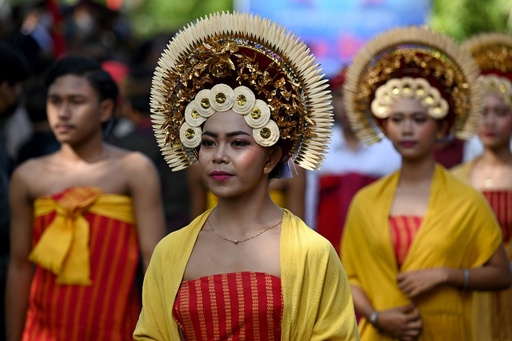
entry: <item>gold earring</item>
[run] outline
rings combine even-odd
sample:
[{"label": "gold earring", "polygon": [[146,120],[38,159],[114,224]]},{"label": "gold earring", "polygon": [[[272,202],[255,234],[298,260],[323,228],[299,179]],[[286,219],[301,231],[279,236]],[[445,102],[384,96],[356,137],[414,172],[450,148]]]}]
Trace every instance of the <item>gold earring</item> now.
[{"label": "gold earring", "polygon": [[264,174],[268,174],[269,172],[269,170],[266,166],[264,169]]}]

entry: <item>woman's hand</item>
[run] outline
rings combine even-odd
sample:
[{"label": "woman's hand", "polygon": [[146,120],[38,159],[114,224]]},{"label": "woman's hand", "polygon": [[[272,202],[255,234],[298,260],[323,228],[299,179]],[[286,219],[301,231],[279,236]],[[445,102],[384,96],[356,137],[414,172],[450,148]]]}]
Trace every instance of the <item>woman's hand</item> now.
[{"label": "woman's hand", "polygon": [[445,268],[433,268],[431,269],[412,271],[402,273],[397,276],[397,283],[400,290],[410,298],[414,298],[422,294],[431,290],[447,281],[448,274]]},{"label": "woman's hand", "polygon": [[412,303],[411,305],[380,311],[377,321],[377,325],[380,332],[402,341],[412,341],[417,340],[421,332],[422,326],[421,318],[417,309]]}]

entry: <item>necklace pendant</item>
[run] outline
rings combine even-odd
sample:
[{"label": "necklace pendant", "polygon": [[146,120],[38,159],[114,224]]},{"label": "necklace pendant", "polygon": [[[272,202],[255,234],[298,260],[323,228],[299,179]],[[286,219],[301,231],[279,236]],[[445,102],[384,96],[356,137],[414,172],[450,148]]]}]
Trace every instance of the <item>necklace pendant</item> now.
[{"label": "necklace pendant", "polygon": [[235,240],[232,242],[236,245],[240,242],[237,240]]}]

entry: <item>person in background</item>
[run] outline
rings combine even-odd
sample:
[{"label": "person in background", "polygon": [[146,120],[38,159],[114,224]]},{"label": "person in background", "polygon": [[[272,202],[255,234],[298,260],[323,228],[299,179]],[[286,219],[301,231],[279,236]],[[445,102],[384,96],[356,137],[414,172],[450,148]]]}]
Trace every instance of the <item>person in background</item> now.
[{"label": "person in background", "polygon": [[155,168],[147,158],[140,153],[126,151],[103,142],[102,127],[112,116],[118,95],[117,85],[96,60],[85,57],[69,56],[56,61],[48,71],[45,80],[47,91],[47,112],[50,125],[61,146],[55,153],[26,161],[15,169],[10,185],[9,200],[11,211],[10,240],[11,244],[6,296],[8,341],[16,341],[21,339],[84,340],[130,340],[140,308],[140,296],[135,287],[135,275],[140,252],[145,269],[157,242],[164,236],[164,220],[160,197],[160,184]]},{"label": "person in background", "polygon": [[331,96],[308,48],[285,29],[267,19],[244,13],[216,13],[188,25],[174,37],[163,52],[152,83],[152,109],[155,132],[165,158],[173,170],[178,171],[198,161],[203,181],[218,200],[217,206],[204,212],[187,226],[166,236],[156,247],[144,281],[142,310],[134,335],[134,340],[221,340],[232,339],[267,340],[358,340],[354,310],[347,278],[332,245],[289,211],[276,205],[270,197],[270,180],[290,176],[289,161],[310,170],[320,167],[331,132],[332,117]]},{"label": "person in background", "polygon": [[31,158],[47,155],[58,150],[60,145],[52,131],[47,118],[46,109],[46,88],[42,83],[34,81],[26,86],[24,93],[25,101],[25,108],[32,125],[32,132],[29,140],[22,144],[18,152],[16,164],[20,164]]},{"label": "person in background", "polygon": [[381,142],[368,146],[360,142],[350,125],[343,102],[343,86],[345,82],[347,67],[344,67],[339,73],[330,79],[330,86],[333,96],[334,118],[333,136],[327,156],[321,169],[316,171],[307,173],[306,208],[306,220],[315,230],[328,239],[339,253],[339,249],[343,228],[350,203],[353,197],[358,190],[379,178],[396,170],[400,167],[400,157],[389,141],[385,137]]},{"label": "person in background", "polygon": [[31,71],[30,64],[19,49],[15,46],[6,42],[0,42],[0,81],[0,341],[6,340],[5,325],[5,293],[9,255],[9,229],[10,217],[8,197],[8,191],[11,173],[14,166],[14,162],[11,158],[8,152],[5,141],[5,124],[9,117],[14,113],[20,102],[24,83],[31,76]]},{"label": "person in background", "polygon": [[[501,227],[503,241],[510,264],[512,264],[512,154],[509,143],[512,137],[512,36],[500,33],[481,33],[465,41],[461,46],[471,53],[481,71],[479,81],[484,90],[484,110],[477,127],[477,134],[484,147],[483,154],[468,162],[455,168],[452,173],[463,181],[467,182],[484,194],[493,210]],[[475,335],[475,340],[512,340],[512,288],[504,291],[493,293],[474,293],[473,316],[472,324]]]},{"label": "person in background", "polygon": [[190,222],[189,203],[189,190],[187,184],[187,172],[172,172],[169,168],[166,161],[161,157],[160,149],[154,136],[150,114],[150,99],[151,81],[153,74],[153,70],[143,66],[137,67],[132,65],[131,70],[122,84],[121,91],[124,100],[122,110],[124,117],[133,123],[134,129],[127,134],[118,138],[112,137],[109,141],[113,144],[125,149],[141,152],[150,158],[157,168],[161,183],[162,198],[166,221],[167,233],[174,231]]},{"label": "person in background", "polygon": [[481,92],[477,82],[478,68],[469,54],[447,36],[423,27],[412,27],[392,29],[374,38],[357,54],[347,74],[345,97],[350,121],[358,136],[368,143],[377,141],[383,132],[401,155],[402,164],[399,170],[365,187],[356,194],[350,207],[342,243],[342,261],[350,281],[356,311],[362,316],[359,327],[361,340],[472,340],[471,305],[473,291],[500,290],[508,288],[512,282],[512,274],[501,238],[501,231],[494,215],[484,197],[472,187],[458,180],[434,160],[435,144],[450,134],[462,139],[472,137],[481,109]]}]

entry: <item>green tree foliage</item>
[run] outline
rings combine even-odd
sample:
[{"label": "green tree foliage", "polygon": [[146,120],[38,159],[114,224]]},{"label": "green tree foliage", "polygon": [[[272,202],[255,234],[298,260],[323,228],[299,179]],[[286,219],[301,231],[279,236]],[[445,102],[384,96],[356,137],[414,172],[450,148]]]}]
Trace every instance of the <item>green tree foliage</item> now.
[{"label": "green tree foliage", "polygon": [[457,40],[461,41],[477,33],[494,31],[506,33],[512,33],[512,1],[508,0],[432,0],[432,12],[430,24],[434,29],[445,33]]},{"label": "green tree foliage", "polygon": [[233,0],[150,0],[150,1],[136,0],[132,1],[126,1],[123,9],[131,20],[134,31],[137,35],[142,37],[151,35],[160,32],[173,32],[178,30],[191,21],[209,14],[213,12],[224,11],[233,9]]}]

